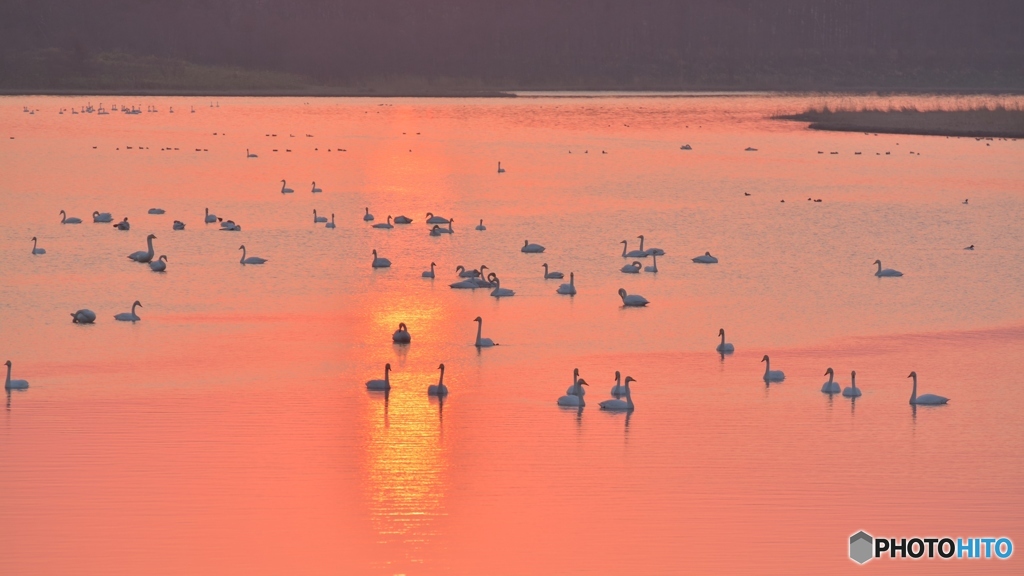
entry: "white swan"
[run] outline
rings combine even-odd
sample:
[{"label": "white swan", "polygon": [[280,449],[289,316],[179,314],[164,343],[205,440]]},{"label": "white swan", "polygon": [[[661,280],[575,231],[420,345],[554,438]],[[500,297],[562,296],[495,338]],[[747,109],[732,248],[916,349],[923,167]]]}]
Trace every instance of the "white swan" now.
[{"label": "white swan", "polygon": [[442,228],[438,225],[434,225],[431,231],[431,235],[450,234],[454,233],[452,226],[454,220],[453,218],[448,220],[448,229]]},{"label": "white swan", "polygon": [[286,182],[285,180],[281,180],[282,185],[281,192],[283,194],[293,193],[294,191],[293,189],[289,188],[286,187]]},{"label": "white swan", "polygon": [[497,346],[490,338],[482,338],[482,318],[478,316],[473,321],[478,323],[478,329],[474,346],[475,345],[477,348]]},{"label": "white swan", "polygon": [[575,382],[575,394],[567,394],[558,398],[557,403],[560,406],[575,407],[581,407],[585,406],[584,393],[581,387],[586,385],[588,386],[584,379],[578,378]]},{"label": "white swan", "polygon": [[480,223],[475,227],[475,230],[480,231],[484,231],[488,228],[486,228],[483,223],[483,219],[480,219]]},{"label": "white swan", "polygon": [[[472,269],[467,270],[464,266],[460,265],[456,267],[456,271],[459,277],[466,278],[473,278],[480,277],[482,272],[478,270]],[[486,268],[483,265],[482,268]]]},{"label": "white swan", "polygon": [[442,234],[442,230],[439,225],[434,225],[430,231],[429,230],[429,235],[432,236],[438,237]]},{"label": "white swan", "polygon": [[625,240],[619,242],[623,244],[623,248],[622,257],[627,258],[631,258],[646,257],[647,253],[642,250],[635,250],[627,252],[628,246],[628,242]]},{"label": "white swan", "polygon": [[768,355],[764,355],[761,361],[766,363],[766,369],[762,379],[767,383],[770,382],[781,382],[785,379],[785,375],[783,371],[775,370],[774,371],[770,369],[770,360]]},{"label": "white swan", "polygon": [[333,229],[337,227],[334,221],[335,216],[332,212],[330,222],[329,222],[325,224],[325,228]]},{"label": "white swan", "polygon": [[556,293],[564,295],[574,295],[577,293],[574,284],[574,274],[572,271],[570,274],[570,282],[561,284],[556,291]]},{"label": "white swan", "polygon": [[323,192],[321,188],[317,187],[315,181],[313,181],[312,184],[312,188],[311,193],[321,193]]},{"label": "white swan", "polygon": [[365,209],[364,217],[363,215],[363,220],[368,222],[374,220],[374,216],[373,215],[369,213],[368,208],[367,206]]},{"label": "white swan", "polygon": [[137,299],[133,304],[130,312],[120,313],[114,316],[115,320],[120,321],[127,321],[134,322],[142,320],[135,312],[136,307],[142,307],[141,303]]},{"label": "white swan", "polygon": [[112,217],[111,213],[102,213],[98,211],[94,211],[92,216],[94,223],[107,223],[112,222]]},{"label": "white swan", "polygon": [[842,393],[844,397],[856,398],[861,396],[861,391],[856,386],[855,380],[856,372],[852,370],[851,375],[851,386],[844,389]]},{"label": "white swan", "polygon": [[625,265],[620,269],[622,273],[636,274],[640,272],[642,265],[639,261],[634,261],[633,263]]},{"label": "white swan", "polygon": [[426,278],[435,278],[435,273],[434,269],[436,265],[433,261],[430,264],[430,270],[422,272],[421,277]]},{"label": "white swan", "polygon": [[545,248],[544,246],[537,244],[531,244],[528,240],[524,240],[524,245],[521,249],[521,252],[526,253],[540,253],[544,252]]},{"label": "white swan", "polygon": [[214,223],[218,220],[217,219],[216,215],[212,214],[209,213],[209,209],[205,207],[205,215],[204,222],[207,223]]},{"label": "white swan", "polygon": [[390,260],[386,258],[380,258],[377,256],[377,252],[375,249],[372,251],[373,257],[372,264],[371,264],[373,268],[386,268],[391,266]]},{"label": "white swan", "polygon": [[221,231],[241,231],[241,226],[237,224],[232,220],[226,220],[221,222]]},{"label": "white swan", "polygon": [[148,210],[148,214],[155,215],[160,215],[165,214],[165,210],[160,208],[152,208]]},{"label": "white swan", "polygon": [[395,217],[394,222],[396,224],[409,224],[413,222],[413,220],[403,215],[402,215]]},{"label": "white swan", "polygon": [[46,254],[46,250],[42,248],[37,248],[37,237],[32,237],[33,244],[33,248],[31,253],[34,255],[42,255]]},{"label": "white swan", "polygon": [[821,392],[831,394],[839,393],[841,391],[840,384],[834,381],[834,374],[833,369],[829,367],[824,374],[829,376],[829,380],[822,385]]},{"label": "white swan", "polygon": [[720,328],[719,335],[721,338],[720,344],[716,347],[716,351],[720,353],[734,353],[734,345],[725,341],[725,335],[724,328]]},{"label": "white swan", "polygon": [[167,256],[162,254],[158,259],[150,261],[149,265],[152,271],[158,272],[162,272],[166,270],[166,266]]},{"label": "white swan", "polygon": [[80,309],[70,314],[73,318],[73,323],[86,324],[94,323],[96,319],[96,314],[92,311],[88,309]]},{"label": "white swan", "polygon": [[501,288],[500,284],[500,280],[493,272],[489,276],[489,280],[497,286],[491,291],[490,295],[496,298],[507,297],[515,296],[515,292],[513,290],[505,288]]},{"label": "white swan", "polygon": [[374,224],[373,223],[372,228],[381,229],[391,229],[395,227],[391,223],[392,217],[389,215],[387,218],[387,222]]},{"label": "white swan", "polygon": [[712,264],[718,263],[718,258],[711,256],[709,252],[705,252],[705,254],[694,258],[691,261],[695,263]]},{"label": "white swan", "polygon": [[393,334],[393,342],[401,344],[407,344],[411,342],[411,335],[408,331],[407,327],[405,323],[400,323],[398,329]]},{"label": "white swan", "polygon": [[147,236],[147,251],[137,251],[127,256],[128,258],[140,263],[148,263],[154,258],[154,249],[152,240],[156,238],[156,236],[152,234]]},{"label": "white swan", "polygon": [[449,287],[453,289],[475,289],[481,286],[473,279],[467,279],[461,281],[450,284]]},{"label": "white swan", "polygon": [[948,398],[932,394],[924,394],[920,396],[917,395],[917,376],[916,371],[912,371],[908,376],[908,378],[913,378],[913,386],[912,395],[910,399],[910,404],[915,405],[942,405],[948,403]]},{"label": "white swan", "polygon": [[615,380],[616,384],[611,388],[610,394],[617,397],[625,393],[625,386],[622,385],[621,380],[621,375],[619,371],[615,371]]},{"label": "white swan", "polygon": [[256,158],[259,157],[255,154],[250,152],[249,149],[246,149],[246,157],[249,158]]},{"label": "white swan", "polygon": [[640,241],[640,251],[644,252],[647,255],[656,255],[660,256],[665,255],[664,250],[657,248],[652,248],[644,249],[644,242],[645,238],[644,235],[639,235],[638,237]]},{"label": "white swan", "polygon": [[547,279],[560,279],[564,278],[564,273],[556,271],[554,272],[549,272],[548,264],[545,263],[542,265],[545,271],[544,278]]},{"label": "white swan", "polygon": [[504,173],[505,171],[505,169],[501,167],[501,163],[499,160],[498,165],[497,173]]},{"label": "white swan", "polygon": [[389,377],[389,373],[391,370],[390,362],[385,365],[385,372],[384,379],[377,379],[366,381],[366,387],[368,390],[381,391],[391,390],[391,387]]},{"label": "white swan", "polygon": [[602,410],[625,412],[632,412],[634,409],[634,405],[631,397],[631,393],[629,383],[636,380],[627,375],[624,382],[624,393],[626,400],[617,399],[611,399],[600,402],[599,405]]},{"label": "white swan", "polygon": [[435,216],[433,213],[429,212],[425,216],[427,224],[447,224],[449,220],[441,216]]},{"label": "white swan", "polygon": [[447,386],[443,382],[445,367],[443,363],[439,365],[440,375],[438,383],[435,385],[430,385],[428,388],[428,395],[435,396],[446,396],[449,392]]},{"label": "white swan", "polygon": [[80,218],[74,217],[68,217],[63,209],[59,212],[62,217],[61,224],[78,224],[82,222]]},{"label": "white swan", "polygon": [[650,302],[640,295],[628,295],[625,289],[619,288],[618,293],[622,300],[624,306],[643,307]]},{"label": "white swan", "polygon": [[126,231],[130,230],[130,224],[127,217],[126,217],[120,222],[113,226],[121,231]]},{"label": "white swan", "polygon": [[172,229],[178,231],[183,230],[185,229],[185,225],[182,221],[175,220],[172,225]]},{"label": "white swan", "polygon": [[873,263],[876,264],[878,268],[875,274],[876,277],[899,277],[903,276],[903,273],[897,270],[891,269],[883,269],[882,265],[880,260],[877,260]]},{"label": "white swan", "polygon": [[653,262],[651,266],[644,267],[644,272],[656,273],[658,272],[657,263],[656,261],[657,255],[652,253]]},{"label": "white swan", "polygon": [[579,369],[574,367],[573,378],[573,382],[567,389],[566,394],[571,395],[576,395],[585,396],[586,391],[578,386],[579,376]]},{"label": "white swan", "polygon": [[7,370],[5,385],[5,390],[19,389],[23,390],[29,388],[29,382],[23,379],[11,380],[12,362],[9,360],[5,362]]},{"label": "white swan", "polygon": [[243,254],[239,262],[244,265],[249,264],[255,265],[259,265],[267,262],[267,260],[259,257],[246,257],[246,249],[244,245],[241,245],[239,249],[243,251]]},{"label": "white swan", "polygon": [[319,217],[317,213],[316,209],[313,209],[314,217],[314,223],[326,223],[328,218],[324,217]]}]

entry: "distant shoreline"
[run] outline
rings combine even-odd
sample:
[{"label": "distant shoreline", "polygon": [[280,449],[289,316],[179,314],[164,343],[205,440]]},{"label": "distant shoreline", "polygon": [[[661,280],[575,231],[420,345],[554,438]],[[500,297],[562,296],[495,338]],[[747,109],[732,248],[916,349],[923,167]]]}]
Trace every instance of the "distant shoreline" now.
[{"label": "distant shoreline", "polygon": [[922,111],[907,109],[885,111],[881,110],[811,110],[803,113],[775,117],[780,120],[807,122],[810,130],[958,137],[989,138],[1024,138],[1024,110],[982,108],[966,110],[940,110]]},{"label": "distant shoreline", "polygon": [[325,97],[430,98],[513,98],[517,95],[511,92],[491,91],[385,92],[371,92],[324,88],[317,88],[302,90],[277,89],[259,90],[240,90],[236,89],[222,90],[152,89],[100,89],[92,90],[70,89],[22,89],[0,88],[0,96],[125,96],[236,97],[308,97],[312,98]]}]

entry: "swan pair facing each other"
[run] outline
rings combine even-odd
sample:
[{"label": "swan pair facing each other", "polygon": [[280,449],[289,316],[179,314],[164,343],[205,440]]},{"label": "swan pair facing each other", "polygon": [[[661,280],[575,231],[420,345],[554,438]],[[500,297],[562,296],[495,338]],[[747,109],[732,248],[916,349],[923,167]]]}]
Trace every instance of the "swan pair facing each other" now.
[{"label": "swan pair facing each other", "polygon": [[42,255],[46,254],[46,250],[42,248],[37,248],[37,237],[32,237],[33,244],[32,253],[34,255]]},{"label": "swan pair facing each other", "polygon": [[29,381],[21,379],[12,380],[11,376],[12,368],[12,362],[9,360],[5,362],[7,369],[5,384],[5,390],[23,390],[29,388]]},{"label": "swan pair facing each other", "polygon": [[533,244],[526,240],[525,239],[524,244],[525,245],[521,248],[521,252],[526,253],[540,253],[544,252],[545,248],[544,246],[537,244]]},{"label": "swan pair facing each other", "polygon": [[411,342],[411,335],[409,332],[405,323],[400,323],[397,331],[393,332],[393,342],[400,344],[407,344]]},{"label": "swan pair facing each other", "polygon": [[[599,403],[601,410],[628,412],[634,411],[634,405],[632,401],[629,383],[636,381],[631,376],[627,376],[623,385],[619,384],[620,373],[616,371],[616,384],[612,389],[612,395],[617,397]],[[590,386],[585,380],[578,377],[579,370],[574,368],[573,383],[564,395],[557,399],[557,405],[565,407],[585,407],[585,392],[582,386]],[[626,400],[618,399],[619,395],[625,395]]]},{"label": "swan pair facing each other", "polygon": [[774,382],[781,382],[785,380],[785,375],[783,371],[775,370],[770,370],[770,360],[768,355],[764,355],[761,361],[766,363],[766,369],[762,379],[767,383]]},{"label": "swan pair facing each other", "polygon": [[135,313],[136,307],[142,307],[141,303],[137,299],[133,304],[130,312],[120,313],[114,316],[115,320],[120,321],[127,321],[134,322],[139,321],[142,319]]},{"label": "swan pair facing each other", "polygon": [[875,275],[877,277],[899,277],[903,276],[903,273],[897,270],[891,269],[883,269],[882,264],[880,260],[877,260],[873,263],[877,265],[877,269]]},{"label": "swan pair facing each other", "polygon": [[258,257],[246,257],[246,247],[242,244],[239,249],[243,252],[240,263],[244,265],[257,265],[264,264],[268,260]]},{"label": "swan pair facing each other", "polygon": [[132,253],[127,256],[128,258],[140,263],[147,263],[151,261],[155,255],[152,241],[157,238],[155,235],[151,234],[147,236],[147,251],[137,251]]},{"label": "swan pair facing each other", "polygon": [[633,307],[644,307],[650,302],[640,295],[629,295],[622,287],[617,291],[622,301],[624,306]]}]

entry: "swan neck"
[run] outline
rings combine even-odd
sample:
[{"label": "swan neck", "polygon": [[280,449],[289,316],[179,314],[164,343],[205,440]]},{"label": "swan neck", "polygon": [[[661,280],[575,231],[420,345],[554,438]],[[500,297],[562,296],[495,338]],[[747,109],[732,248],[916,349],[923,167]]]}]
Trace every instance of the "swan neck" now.
[{"label": "swan neck", "polygon": [[243,252],[243,254],[240,260],[240,262],[244,262],[244,261],[246,257],[246,250],[244,246],[244,244],[241,248]]},{"label": "swan neck", "polygon": [[7,367],[6,377],[5,384],[5,388],[9,388],[9,387],[11,380],[11,372],[12,368],[10,364],[8,364]]},{"label": "swan neck", "polygon": [[438,385],[439,390],[443,385],[443,381],[444,373],[445,370],[444,367],[441,367],[440,371],[440,375]]},{"label": "swan neck", "polygon": [[913,378],[913,386],[911,399],[911,403],[912,403],[916,400],[917,394],[917,379],[916,374]]},{"label": "swan neck", "polygon": [[479,345],[481,341],[482,329],[482,321],[478,321],[478,329],[477,333],[476,340],[477,345]]},{"label": "swan neck", "polygon": [[767,375],[770,371],[770,359],[766,359],[765,361],[766,365],[765,375]]}]

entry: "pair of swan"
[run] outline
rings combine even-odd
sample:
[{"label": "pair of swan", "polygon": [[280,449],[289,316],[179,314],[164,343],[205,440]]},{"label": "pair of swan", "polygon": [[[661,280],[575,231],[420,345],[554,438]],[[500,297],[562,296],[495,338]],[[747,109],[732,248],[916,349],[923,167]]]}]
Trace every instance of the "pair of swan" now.
[{"label": "pair of swan", "polygon": [[767,383],[774,382],[781,382],[785,380],[785,375],[783,371],[770,369],[770,360],[768,355],[764,355],[761,361],[766,363],[766,369],[762,379]]},{"label": "pair of swan", "polygon": [[37,248],[37,237],[32,237],[33,244],[32,253],[34,255],[42,255],[46,254],[46,250],[42,248]]},{"label": "pair of swan", "polygon": [[556,288],[556,293],[564,295],[574,295],[577,293],[574,284],[574,273],[570,272],[570,282],[561,284],[557,290]]},{"label": "pair of swan", "polygon": [[214,223],[218,220],[217,219],[216,215],[210,213],[208,208],[205,208],[205,213],[204,222],[207,223]]},{"label": "pair of swan", "polygon": [[294,190],[286,187],[286,182],[283,178],[281,181],[282,185],[281,189],[281,193],[284,194],[294,193]]},{"label": "pair of swan", "polygon": [[152,271],[158,272],[162,272],[166,270],[166,266],[167,256],[162,254],[158,259],[150,261],[149,265]]},{"label": "pair of swan", "polygon": [[[821,393],[835,394],[840,392],[840,384],[834,380],[834,371],[830,366],[825,373],[830,378],[822,386]],[[845,397],[856,398],[862,395],[861,390],[856,387],[855,378],[856,372],[851,370],[851,385],[842,390],[842,395]]]},{"label": "pair of swan", "polygon": [[897,270],[891,269],[883,269],[882,265],[880,260],[877,260],[873,263],[877,265],[877,269],[875,275],[877,277],[899,277],[903,276],[903,273]]},{"label": "pair of swan", "polygon": [[147,251],[137,251],[127,256],[128,258],[140,263],[148,263],[153,259],[154,255],[153,240],[157,237],[153,234],[147,235]]},{"label": "pair of swan", "polygon": [[182,221],[175,220],[172,225],[172,229],[178,231],[183,230],[185,229],[185,225]]},{"label": "pair of swan", "polygon": [[[623,387],[617,384],[612,393],[616,398],[611,399],[600,402],[599,405],[602,410],[622,412],[632,412],[634,409],[634,404],[631,397],[631,393],[629,383],[636,381],[630,376],[626,376]],[[618,395],[625,395],[625,400],[619,399]],[[616,388],[620,388],[621,392],[615,393]],[[620,373],[616,372],[616,378],[618,379]]]},{"label": "pair of swan", "polygon": [[483,224],[483,219],[480,219],[479,223],[475,228],[475,230],[480,231],[484,231],[488,228]]},{"label": "pair of swan", "polygon": [[409,332],[405,323],[400,323],[397,331],[393,333],[393,342],[401,344],[407,344],[411,342],[411,335]]},{"label": "pair of swan", "polygon": [[314,223],[325,223],[327,222],[327,218],[318,216],[317,211],[316,209],[313,209],[314,219]]},{"label": "pair of swan", "polygon": [[381,229],[391,229],[395,227],[391,223],[392,217],[389,215],[387,218],[387,222],[374,224],[373,223],[372,228]]},{"label": "pair of swan", "polygon": [[498,345],[489,338],[482,338],[482,318],[478,316],[473,321],[478,323],[478,328],[474,345],[478,348],[489,347]]},{"label": "pair of swan", "polygon": [[725,335],[724,328],[720,328],[719,335],[721,338],[721,343],[716,347],[716,351],[720,353],[734,353],[734,345],[725,341]]},{"label": "pair of swan", "polygon": [[29,383],[27,380],[19,379],[12,380],[11,376],[12,366],[12,362],[9,360],[5,362],[7,369],[5,384],[5,390],[23,390],[29,388]]},{"label": "pair of swan", "polygon": [[91,324],[95,322],[96,318],[96,313],[88,309],[81,309],[71,313],[73,323],[80,324]]},{"label": "pair of swan", "polygon": [[505,288],[501,288],[499,279],[496,274],[492,273],[487,278],[496,286],[489,295],[497,298],[514,296],[516,294],[513,290]]},{"label": "pair of swan", "polygon": [[445,224],[449,223],[449,220],[441,216],[435,216],[433,213],[429,212],[425,216],[426,220],[426,224]]},{"label": "pair of swan", "polygon": [[136,307],[142,307],[141,303],[137,299],[133,304],[130,312],[120,313],[114,316],[115,320],[120,321],[127,321],[134,322],[139,321],[142,319],[135,313]]},{"label": "pair of swan", "polygon": [[366,207],[365,210],[364,217],[363,215],[363,220],[367,222],[375,220],[373,215],[369,213],[368,207]]},{"label": "pair of swan", "polygon": [[79,218],[75,217],[67,217],[66,212],[62,209],[59,213],[62,217],[61,224],[79,224],[83,221]]},{"label": "pair of swan", "polygon": [[375,249],[372,251],[373,259],[371,264],[373,268],[387,268],[391,266],[391,261],[386,258],[379,258]]},{"label": "pair of swan", "polygon": [[112,222],[112,217],[111,213],[102,213],[98,211],[94,211],[92,215],[94,223],[108,223]]},{"label": "pair of swan", "polygon": [[268,261],[264,258],[256,257],[246,257],[246,249],[244,245],[241,245],[239,249],[243,252],[240,262],[241,264],[245,265],[249,264],[254,265],[258,265],[263,264]]},{"label": "pair of swan", "polygon": [[121,231],[126,231],[130,230],[130,224],[126,216],[122,221],[114,225],[115,228]]},{"label": "pair of swan", "polygon": [[431,262],[430,265],[430,270],[422,272],[421,277],[426,278],[435,278],[435,273],[434,269],[437,263]]},{"label": "pair of swan", "polygon": [[403,215],[402,215],[395,217],[394,222],[396,224],[410,224],[414,221],[413,220]]},{"label": "pair of swan", "polygon": [[622,273],[636,274],[640,272],[642,265],[639,261],[635,261],[630,264],[625,265],[620,269]]},{"label": "pair of swan", "polygon": [[712,264],[718,263],[718,259],[710,254],[709,252],[705,252],[705,254],[694,258],[691,261],[695,263]]},{"label": "pair of swan", "polygon": [[442,228],[438,225],[434,225],[430,231],[430,236],[439,236],[443,234],[453,234],[454,232],[452,225],[455,219],[451,219],[447,221],[448,225],[448,229]]},{"label": "pair of swan", "polygon": [[644,307],[650,302],[640,295],[629,295],[622,287],[617,291],[622,301],[624,306],[633,307]]},{"label": "pair of swan", "polygon": [[524,245],[521,249],[521,252],[526,253],[540,253],[544,252],[545,248],[544,246],[537,244],[531,244],[528,240],[524,240]]},{"label": "pair of swan", "polygon": [[581,407],[585,406],[585,402],[584,398],[585,392],[583,392],[582,386],[589,386],[584,379],[578,377],[578,369],[574,369],[574,381],[569,393],[556,399],[557,405],[568,407]]},{"label": "pair of swan", "polygon": [[547,263],[545,263],[542,265],[545,271],[544,275],[544,279],[560,279],[564,278],[564,273],[556,271],[554,272],[550,272]]}]

